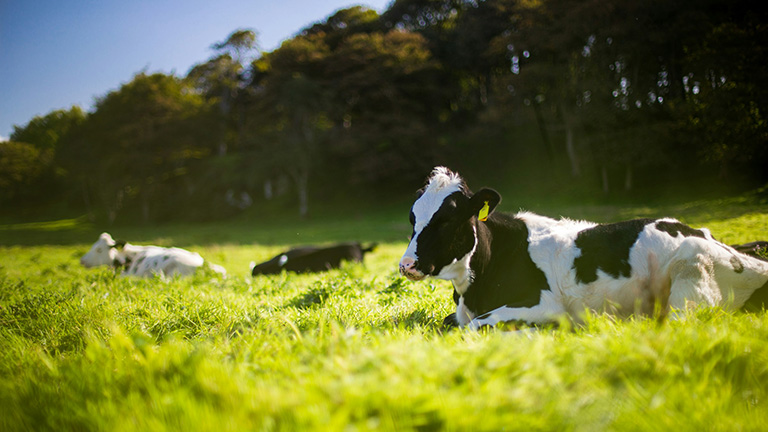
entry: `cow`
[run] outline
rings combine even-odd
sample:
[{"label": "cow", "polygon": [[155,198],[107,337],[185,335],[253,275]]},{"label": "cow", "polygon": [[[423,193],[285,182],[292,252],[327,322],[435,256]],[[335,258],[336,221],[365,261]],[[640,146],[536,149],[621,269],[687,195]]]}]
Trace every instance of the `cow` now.
[{"label": "cow", "polygon": [[284,270],[298,273],[319,272],[339,267],[342,261],[362,262],[365,254],[374,250],[376,243],[364,248],[360,243],[340,243],[324,247],[310,246],[299,247],[282,252],[271,259],[258,265],[252,264],[251,269],[252,276],[278,274]]},{"label": "cow", "polygon": [[211,268],[215,272],[225,276],[227,271],[221,266],[208,263],[197,253],[178,248],[170,248],[155,246],[143,246],[133,245],[124,241],[115,241],[109,233],[104,232],[80,260],[81,265],[87,268],[107,265],[117,269],[122,268],[122,276],[152,277],[157,274],[162,277],[178,275],[187,276],[194,274],[197,269],[204,266]]},{"label": "cow", "polygon": [[721,306],[729,310],[740,308],[756,290],[768,284],[768,262],[749,256],[715,240],[707,229],[694,229],[674,219],[637,219],[604,224],[566,219],[555,219],[524,211],[515,214],[494,212],[502,197],[494,189],[484,188],[472,193],[460,175],[444,167],[435,167],[411,208],[410,221],[413,228],[411,239],[399,263],[400,273],[413,282],[429,277],[452,281],[457,312],[445,318],[446,325],[456,325],[474,330],[504,322],[523,322],[534,325],[559,322],[563,317],[580,323],[586,310],[626,316],[636,313],[665,315],[671,311],[673,319],[688,308],[699,306]]},{"label": "cow", "polygon": [[761,241],[755,241],[743,244],[736,244],[730,246],[738,251],[762,260],[766,261],[768,256],[768,241],[759,240]]},{"label": "cow", "polygon": [[[742,244],[730,245],[736,250],[751,256],[759,260],[768,261],[768,241],[760,240]],[[742,308],[742,310],[749,312],[759,312],[768,307],[768,284],[767,284],[755,291]]]}]

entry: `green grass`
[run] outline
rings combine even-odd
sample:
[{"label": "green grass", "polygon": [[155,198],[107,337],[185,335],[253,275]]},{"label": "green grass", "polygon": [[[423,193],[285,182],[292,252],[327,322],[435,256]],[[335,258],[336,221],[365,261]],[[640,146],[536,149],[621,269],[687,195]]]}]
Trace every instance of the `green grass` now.
[{"label": "green grass", "polygon": [[[280,430],[555,431],[764,430],[768,419],[768,314],[726,313],[718,309],[705,309],[661,325],[644,317],[620,322],[605,316],[593,316],[584,326],[531,333],[444,331],[441,320],[453,310],[450,283],[440,281],[407,282],[396,273],[395,265],[404,248],[408,229],[398,217],[385,212],[371,217],[202,225],[173,225],[153,228],[119,227],[113,233],[132,242],[182,245],[229,269],[226,280],[206,272],[187,279],[132,279],[117,277],[108,269],[84,269],[76,262],[101,230],[80,219],[46,224],[0,226],[0,430],[184,430],[205,431]],[[637,216],[675,215],[696,226],[708,226],[716,236],[729,244],[767,238],[768,204],[755,199],[734,199],[652,208],[582,207],[551,213],[605,221]],[[248,262],[266,259],[288,245],[354,239],[380,242],[379,248],[362,263],[315,275],[248,276]]]}]

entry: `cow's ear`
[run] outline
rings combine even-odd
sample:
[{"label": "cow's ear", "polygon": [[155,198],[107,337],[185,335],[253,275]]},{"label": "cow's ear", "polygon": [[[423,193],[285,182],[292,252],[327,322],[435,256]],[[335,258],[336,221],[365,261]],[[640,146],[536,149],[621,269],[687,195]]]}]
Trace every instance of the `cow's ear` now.
[{"label": "cow's ear", "polygon": [[116,244],[110,247],[115,248],[119,250],[123,249],[126,243],[126,241],[122,240],[118,240],[114,243]]},{"label": "cow's ear", "polygon": [[501,200],[500,194],[495,190],[488,188],[482,188],[473,195],[470,199],[470,206],[473,215],[477,216],[479,220],[484,221],[494,210]]}]

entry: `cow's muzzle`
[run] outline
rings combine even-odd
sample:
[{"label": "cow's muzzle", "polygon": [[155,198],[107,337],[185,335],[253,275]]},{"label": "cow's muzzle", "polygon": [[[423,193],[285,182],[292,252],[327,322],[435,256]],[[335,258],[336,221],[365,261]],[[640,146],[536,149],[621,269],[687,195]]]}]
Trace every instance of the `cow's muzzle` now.
[{"label": "cow's muzzle", "polygon": [[408,279],[412,281],[416,281],[424,279],[427,276],[416,268],[417,262],[415,259],[408,257],[404,257],[400,262],[399,267],[400,273]]}]

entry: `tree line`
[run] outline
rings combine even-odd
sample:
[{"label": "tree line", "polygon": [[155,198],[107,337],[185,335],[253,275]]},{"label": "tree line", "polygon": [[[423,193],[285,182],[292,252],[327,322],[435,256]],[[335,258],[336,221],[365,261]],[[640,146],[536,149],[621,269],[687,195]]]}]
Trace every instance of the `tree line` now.
[{"label": "tree line", "polygon": [[488,184],[494,181],[520,193],[554,193],[628,194],[673,183],[691,185],[736,182],[753,187],[768,182],[768,127],[765,116],[768,90],[768,20],[761,2],[710,0],[397,0],[381,13],[359,6],[341,10],[304,29],[270,53],[259,50],[256,30],[238,29],[212,47],[212,56],[196,65],[184,76],[140,72],[129,82],[99,98],[90,113],[76,107],[52,112],[15,128],[10,141],[0,143],[0,201],[6,208],[45,203],[81,209],[111,222],[128,216],[150,221],[185,218],[212,219],[230,215],[250,206],[279,202],[306,216],[317,201],[401,192],[422,180],[434,164],[447,164]]}]

